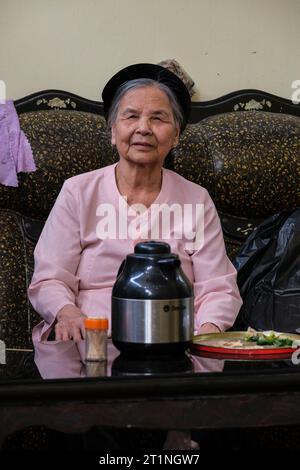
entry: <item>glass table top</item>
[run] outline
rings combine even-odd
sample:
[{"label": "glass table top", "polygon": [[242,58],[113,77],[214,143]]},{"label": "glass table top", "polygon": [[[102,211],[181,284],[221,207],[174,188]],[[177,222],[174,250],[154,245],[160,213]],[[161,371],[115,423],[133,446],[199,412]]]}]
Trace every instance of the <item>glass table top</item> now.
[{"label": "glass table top", "polygon": [[61,353],[54,357],[50,356],[34,359],[34,351],[6,349],[6,363],[0,365],[0,381],[4,381],[16,379],[54,379],[97,378],[102,379],[142,377],[149,377],[200,376],[204,374],[223,375],[238,374],[242,375],[260,373],[270,374],[284,372],[300,372],[300,364],[296,364],[290,356],[286,357],[253,359],[247,358],[233,359],[227,356],[214,357],[197,351],[188,351],[180,356],[159,358],[123,357],[109,340],[108,345],[108,358],[106,362],[93,362],[85,363],[78,348],[78,355],[71,355]]}]

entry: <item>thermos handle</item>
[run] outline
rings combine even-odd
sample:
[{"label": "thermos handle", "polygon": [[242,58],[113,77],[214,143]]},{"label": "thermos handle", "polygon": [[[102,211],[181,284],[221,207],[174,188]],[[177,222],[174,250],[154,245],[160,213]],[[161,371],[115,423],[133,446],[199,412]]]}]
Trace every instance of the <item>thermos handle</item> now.
[{"label": "thermos handle", "polygon": [[126,260],[124,259],[121,264],[118,271],[116,278],[118,278],[121,273],[122,273],[124,266]]}]

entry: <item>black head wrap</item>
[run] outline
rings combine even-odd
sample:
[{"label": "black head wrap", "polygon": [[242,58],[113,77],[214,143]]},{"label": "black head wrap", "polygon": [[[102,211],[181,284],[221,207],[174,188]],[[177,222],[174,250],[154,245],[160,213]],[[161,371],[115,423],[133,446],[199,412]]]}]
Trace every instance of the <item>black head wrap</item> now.
[{"label": "black head wrap", "polygon": [[181,127],[182,132],[186,126],[189,117],[191,104],[189,92],[182,80],[169,70],[159,65],[146,63],[141,63],[132,65],[131,65],[119,71],[108,81],[103,90],[102,96],[104,107],[104,114],[106,119],[107,119],[109,111],[116,93],[120,86],[124,84],[125,82],[141,78],[148,78],[164,84],[172,90],[182,110],[184,121]]}]

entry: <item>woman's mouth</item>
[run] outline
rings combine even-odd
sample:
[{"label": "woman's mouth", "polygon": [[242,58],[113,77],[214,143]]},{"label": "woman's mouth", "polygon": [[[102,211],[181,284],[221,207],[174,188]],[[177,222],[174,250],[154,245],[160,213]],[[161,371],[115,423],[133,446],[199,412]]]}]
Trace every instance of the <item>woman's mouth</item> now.
[{"label": "woman's mouth", "polygon": [[143,142],[132,142],[134,143],[130,144],[136,148],[145,149],[145,150],[153,148],[153,145],[149,144],[151,143]]}]

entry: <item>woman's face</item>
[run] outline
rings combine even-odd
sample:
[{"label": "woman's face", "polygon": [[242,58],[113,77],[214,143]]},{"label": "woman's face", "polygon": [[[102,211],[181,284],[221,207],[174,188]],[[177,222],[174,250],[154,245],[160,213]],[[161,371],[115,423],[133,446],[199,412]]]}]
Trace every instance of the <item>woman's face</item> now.
[{"label": "woman's face", "polygon": [[175,124],[171,106],[167,95],[157,87],[153,86],[146,86],[138,89],[128,91],[120,101],[119,108],[116,120],[112,126],[112,144],[116,146],[119,153],[120,157],[132,163],[146,165],[163,165],[164,160],[171,149],[177,145],[179,137],[179,126]]}]

